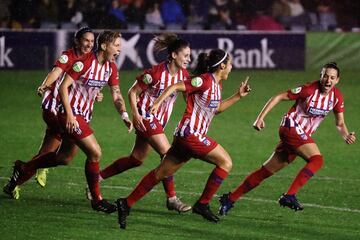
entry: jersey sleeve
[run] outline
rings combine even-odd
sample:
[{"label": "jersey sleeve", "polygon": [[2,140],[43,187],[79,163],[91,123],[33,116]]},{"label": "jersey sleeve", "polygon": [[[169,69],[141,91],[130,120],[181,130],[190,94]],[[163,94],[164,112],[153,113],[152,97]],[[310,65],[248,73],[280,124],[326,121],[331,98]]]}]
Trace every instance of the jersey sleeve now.
[{"label": "jersey sleeve", "polygon": [[302,86],[296,87],[288,90],[287,93],[288,96],[290,100],[295,100],[300,98],[301,99],[305,99],[309,94],[309,87],[308,85],[304,85]]},{"label": "jersey sleeve", "polygon": [[62,69],[64,71],[68,71],[70,67],[71,68],[74,63],[74,59],[75,60],[73,53],[72,55],[70,51],[64,51],[59,58],[58,58],[54,64],[54,67],[58,67]]},{"label": "jersey sleeve", "polygon": [[84,67],[85,63],[82,61],[76,61],[72,66],[67,72],[67,74],[73,78],[73,80],[75,80],[79,79],[82,74],[84,74],[87,68]]},{"label": "jersey sleeve", "polygon": [[186,81],[184,81],[185,86],[186,90],[185,89],[186,94],[190,94],[198,92],[203,92],[205,91],[209,88],[211,83],[200,77],[193,77],[193,78]]},{"label": "jersey sleeve", "polygon": [[340,91],[336,89],[335,94],[336,100],[335,105],[333,109],[334,112],[337,113],[345,112],[344,102],[343,97]]},{"label": "jersey sleeve", "polygon": [[158,80],[154,77],[154,73],[153,69],[148,69],[136,77],[137,84],[139,85],[142,90],[145,90],[152,86],[156,84]]},{"label": "jersey sleeve", "polygon": [[111,65],[111,71],[112,69],[111,73],[108,83],[109,86],[115,86],[119,85],[119,76],[117,67],[113,62]]}]

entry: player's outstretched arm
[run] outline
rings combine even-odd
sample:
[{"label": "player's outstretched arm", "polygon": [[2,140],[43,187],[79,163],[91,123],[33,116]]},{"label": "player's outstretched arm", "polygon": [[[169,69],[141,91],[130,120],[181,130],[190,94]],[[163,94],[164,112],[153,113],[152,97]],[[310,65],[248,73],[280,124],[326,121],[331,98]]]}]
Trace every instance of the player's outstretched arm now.
[{"label": "player's outstretched arm", "polygon": [[355,143],[356,139],[355,132],[349,132],[345,123],[344,117],[344,113],[342,112],[338,113],[335,113],[335,123],[338,130],[340,134],[344,140],[347,144],[351,144]]},{"label": "player's outstretched arm", "polygon": [[52,84],[56,81],[63,71],[60,67],[54,67],[47,75],[45,79],[44,79],[42,83],[37,89],[37,94],[42,97],[45,92],[49,89]]},{"label": "player's outstretched arm", "polygon": [[253,124],[253,126],[256,130],[260,131],[261,129],[265,128],[265,122],[264,120],[266,116],[272,109],[274,107],[280,102],[286,100],[290,100],[288,96],[287,92],[283,92],[279,94],[269,99],[270,100],[266,103],[261,111]]},{"label": "player's outstretched arm", "polygon": [[129,116],[126,110],[125,102],[121,93],[120,88],[118,85],[113,85],[115,86],[110,86],[110,89],[113,100],[114,106],[121,116],[121,117],[128,129],[128,132],[131,132],[133,128],[133,126],[132,122],[129,118]]}]

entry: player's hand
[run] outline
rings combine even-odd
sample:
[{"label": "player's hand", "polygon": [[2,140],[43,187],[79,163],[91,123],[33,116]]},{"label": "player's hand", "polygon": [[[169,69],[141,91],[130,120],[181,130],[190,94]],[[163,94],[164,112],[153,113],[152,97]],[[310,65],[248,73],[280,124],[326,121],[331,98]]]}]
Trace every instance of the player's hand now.
[{"label": "player's hand", "polygon": [[43,84],[41,85],[37,88],[37,93],[41,98],[43,96],[45,92],[49,89],[49,87]]},{"label": "player's hand", "polygon": [[98,92],[95,98],[95,101],[100,102],[102,102],[103,98],[103,96],[104,96],[102,92]]},{"label": "player's hand", "polygon": [[151,114],[156,114],[160,105],[159,103],[155,102],[151,108],[150,111]]},{"label": "player's hand", "polygon": [[133,129],[133,122],[127,117],[123,119],[124,122],[128,129],[128,133],[130,133]]},{"label": "player's hand", "polygon": [[263,129],[264,127],[265,129],[265,123],[263,119],[256,119],[254,123],[253,124],[254,129],[258,130],[259,131]]},{"label": "player's hand", "polygon": [[355,132],[352,132],[348,134],[345,140],[345,141],[347,144],[351,144],[355,143],[356,139]]},{"label": "player's hand", "polygon": [[143,122],[143,117],[141,115],[137,114],[135,115],[133,115],[133,125],[138,131],[142,132],[146,131],[146,128]]},{"label": "player's hand", "polygon": [[71,133],[75,132],[78,128],[79,130],[79,124],[77,120],[76,121],[76,117],[72,114],[68,114],[67,116],[66,123],[66,128],[67,132],[71,134]]},{"label": "player's hand", "polygon": [[246,96],[251,90],[251,88],[249,84],[248,85],[248,81],[250,77],[248,75],[245,80],[246,81],[241,82],[239,89],[239,92],[238,92],[241,98]]}]

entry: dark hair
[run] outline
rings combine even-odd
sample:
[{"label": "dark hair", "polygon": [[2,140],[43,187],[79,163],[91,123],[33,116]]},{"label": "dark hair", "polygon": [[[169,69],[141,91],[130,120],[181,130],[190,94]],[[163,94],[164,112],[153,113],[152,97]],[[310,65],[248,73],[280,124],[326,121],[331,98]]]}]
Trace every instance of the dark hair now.
[{"label": "dark hair", "polygon": [[114,42],[116,39],[117,38],[121,38],[121,34],[119,32],[106,30],[102,32],[97,36],[96,43],[97,51],[102,50],[101,48],[101,44],[105,43],[106,44]]},{"label": "dark hair", "polygon": [[337,72],[337,76],[340,77],[340,69],[338,67],[336,62],[330,62],[325,64],[324,64],[322,68],[325,69],[332,68],[330,69],[335,69]]},{"label": "dark hair", "polygon": [[223,50],[219,49],[212,49],[209,54],[205,53],[201,53],[198,57],[197,64],[194,70],[194,74],[199,75],[208,72],[214,73],[219,67],[221,63],[227,63],[229,59],[229,54]]},{"label": "dark hair", "polygon": [[172,33],[164,33],[159,36],[154,37],[155,44],[154,47],[155,52],[159,52],[163,50],[167,49],[168,55],[168,59],[171,60],[172,58],[172,53],[176,51],[176,53],[182,49],[190,46],[189,42],[186,41],[178,37],[176,34]]},{"label": "dark hair", "polygon": [[84,34],[89,32],[92,33],[93,33],[93,30],[91,28],[87,27],[82,27],[76,31],[74,35],[74,41],[80,41]]}]

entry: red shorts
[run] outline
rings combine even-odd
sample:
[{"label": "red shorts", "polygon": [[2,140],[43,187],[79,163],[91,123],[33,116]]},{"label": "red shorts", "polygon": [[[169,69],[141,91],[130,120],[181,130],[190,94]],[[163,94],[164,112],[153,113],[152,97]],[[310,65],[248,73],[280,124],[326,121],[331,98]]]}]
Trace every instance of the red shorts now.
[{"label": "red shorts", "polygon": [[279,153],[283,153],[287,154],[287,158],[289,163],[293,161],[297,156],[296,149],[305,144],[312,143],[314,143],[314,140],[306,133],[301,130],[297,131],[295,127],[293,127],[281,126],[279,130],[280,141],[275,150],[275,151]]},{"label": "red shorts", "polygon": [[60,113],[58,115],[59,121],[63,130],[63,132],[64,136],[74,140],[80,140],[92,134],[94,132],[93,131],[89,125],[81,115],[75,115],[75,117],[79,125],[79,128],[72,133],[68,133],[66,130],[66,114]]},{"label": "red shorts", "polygon": [[216,141],[211,138],[206,136],[201,139],[201,140],[197,137],[191,134],[186,137],[183,137],[175,136],[171,147],[167,153],[185,161],[187,161],[191,158],[198,158],[202,159],[219,144]]},{"label": "red shorts", "polygon": [[46,131],[46,135],[49,135],[54,137],[58,140],[61,141],[62,137],[61,136],[62,129],[59,122],[58,118],[54,113],[49,110],[43,110],[42,113],[42,117],[47,126]]},{"label": "red shorts", "polygon": [[154,135],[161,134],[165,133],[164,132],[163,126],[159,123],[158,119],[157,119],[154,117],[152,121],[146,120],[144,118],[143,123],[145,125],[146,131],[143,132],[136,130],[136,134],[144,138],[148,138]]}]

